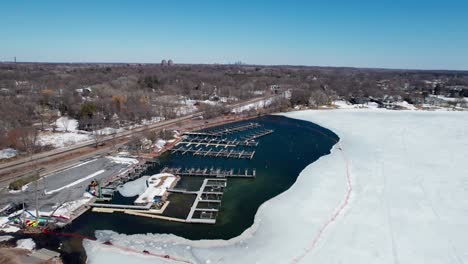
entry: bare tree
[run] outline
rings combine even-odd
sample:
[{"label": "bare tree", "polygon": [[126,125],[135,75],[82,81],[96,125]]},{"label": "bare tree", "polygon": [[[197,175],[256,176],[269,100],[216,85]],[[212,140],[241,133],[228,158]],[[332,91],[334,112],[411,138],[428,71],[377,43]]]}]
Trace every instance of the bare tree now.
[{"label": "bare tree", "polygon": [[66,133],[67,131],[68,133],[68,129],[70,124],[70,119],[66,116],[64,116],[60,118],[60,122],[63,127]]},{"label": "bare tree", "polygon": [[23,127],[25,128],[20,128],[17,135],[18,137],[19,142],[21,145],[22,149],[28,153],[28,155],[32,156],[37,150],[39,146],[38,143],[38,132],[36,128],[30,127]]}]

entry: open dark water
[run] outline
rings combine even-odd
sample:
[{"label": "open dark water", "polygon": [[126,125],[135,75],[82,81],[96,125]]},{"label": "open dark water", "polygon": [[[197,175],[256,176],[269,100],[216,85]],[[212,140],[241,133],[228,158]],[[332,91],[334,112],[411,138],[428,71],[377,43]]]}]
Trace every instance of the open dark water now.
[{"label": "open dark water", "polygon": [[[227,187],[223,197],[222,206],[215,225],[191,224],[178,223],[117,213],[112,214],[87,212],[62,231],[89,236],[94,236],[95,230],[111,230],[121,233],[129,234],[150,233],[170,233],[190,239],[228,239],[239,235],[253,224],[254,217],[260,205],[266,201],[290,188],[304,168],[322,156],[328,154],[339,137],[329,130],[309,122],[292,119],[280,116],[267,116],[252,120],[261,124],[267,129],[274,129],[274,133],[258,139],[260,143],[257,148],[243,148],[247,150],[253,149],[257,152],[252,160],[195,157],[190,155],[174,155],[168,154],[161,159],[161,165],[145,173],[151,175],[159,172],[160,167],[165,166],[200,167],[251,168],[257,168],[257,177],[253,179],[229,179]],[[66,238],[62,240],[63,245],[61,249],[66,263],[83,263],[85,257],[81,248],[81,240]],[[177,187],[198,189],[201,180],[183,180]],[[173,197],[183,202],[185,197]],[[295,210],[295,206],[302,206],[292,204],[290,210]],[[248,131],[236,135],[248,134]],[[170,208],[178,213],[176,208]]]}]

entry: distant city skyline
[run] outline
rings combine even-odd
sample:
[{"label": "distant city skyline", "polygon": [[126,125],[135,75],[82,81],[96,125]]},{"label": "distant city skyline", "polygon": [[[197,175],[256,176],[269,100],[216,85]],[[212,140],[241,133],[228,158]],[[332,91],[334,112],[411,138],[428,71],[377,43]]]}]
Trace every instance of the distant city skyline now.
[{"label": "distant city skyline", "polygon": [[78,62],[159,63],[164,59],[171,59],[176,63],[201,64],[242,62],[253,65],[293,65],[408,69],[468,70],[468,1],[447,0],[443,2],[415,0],[349,1],[175,1],[91,1],[87,0],[71,3],[60,1],[36,1],[18,0],[0,2],[0,8],[3,24],[0,28],[0,61],[17,59],[18,62]]}]

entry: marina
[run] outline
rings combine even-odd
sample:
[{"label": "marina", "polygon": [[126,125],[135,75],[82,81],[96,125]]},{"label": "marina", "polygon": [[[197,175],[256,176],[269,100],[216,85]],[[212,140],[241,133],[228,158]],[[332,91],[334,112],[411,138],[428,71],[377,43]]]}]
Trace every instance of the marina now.
[{"label": "marina", "polygon": [[[217,219],[226,187],[229,178],[248,179],[255,179],[258,171],[254,168],[232,168],[165,166],[158,170],[158,174],[149,177],[146,181],[146,190],[135,199],[132,204],[119,204],[113,203],[113,194],[118,187],[137,179],[161,163],[160,159],[148,159],[133,165],[125,172],[110,178],[99,187],[98,198],[91,206],[94,212],[105,213],[120,212],[133,215],[187,223],[216,224]],[[255,139],[271,134],[273,130],[264,128],[258,122],[248,122],[221,128],[183,133],[182,139],[168,149],[171,154],[179,154],[183,156],[187,154],[202,158],[206,157],[223,158],[233,160],[252,160],[255,154],[255,150],[239,149],[256,147],[260,144]],[[171,195],[181,195],[185,197],[193,196],[184,220],[180,215],[176,217],[170,212],[178,208],[177,203],[171,205]],[[179,186],[178,181],[185,179],[195,179],[202,178],[202,182],[196,190],[185,185]],[[166,214],[166,207],[172,208]]]}]

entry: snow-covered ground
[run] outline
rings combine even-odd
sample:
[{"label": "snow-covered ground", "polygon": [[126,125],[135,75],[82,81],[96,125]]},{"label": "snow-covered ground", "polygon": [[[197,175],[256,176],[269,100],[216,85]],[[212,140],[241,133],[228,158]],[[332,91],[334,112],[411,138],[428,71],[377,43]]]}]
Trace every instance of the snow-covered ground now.
[{"label": "snow-covered ground", "polygon": [[89,263],[170,263],[168,259],[137,253],[145,250],[157,254],[167,255],[195,263],[468,263],[468,223],[468,164],[466,160],[468,153],[468,120],[468,112],[384,111],[373,109],[359,109],[292,112],[286,115],[293,118],[309,120],[332,130],[341,137],[340,144],[334,146],[331,153],[306,167],[289,190],[263,204],[257,213],[254,225],[238,237],[228,240],[213,240],[191,241],[167,234],[122,235],[109,232],[101,232],[97,234],[101,241],[109,240],[115,244],[134,249],[132,253],[91,241],[84,241]]},{"label": "snow-covered ground", "polygon": [[[405,101],[400,101],[392,104],[401,108],[401,110],[420,110],[443,111],[453,111],[468,110],[465,108],[452,106],[446,105],[447,106],[440,105],[424,104],[420,105],[421,109],[412,104]],[[335,100],[332,105],[338,109],[375,109],[383,111],[395,111],[393,110],[389,110],[385,108],[379,108],[378,104],[374,102],[371,102],[363,104],[352,104],[344,100]],[[320,108],[330,109],[330,106],[324,106]],[[453,99],[452,97],[447,99]]]},{"label": "snow-covered ground", "polygon": [[30,238],[26,238],[28,239],[21,239],[17,241],[17,246],[16,248],[32,250],[34,249],[36,245],[34,241]]},{"label": "snow-covered ground", "polygon": [[4,236],[0,236],[0,242],[3,242],[8,241],[14,238],[13,236],[5,235]]},{"label": "snow-covered ground", "polygon": [[43,146],[47,145],[51,145],[56,148],[60,148],[72,145],[86,141],[92,140],[91,134],[86,134],[74,132],[61,132],[55,133],[48,131],[39,133],[38,143]]},{"label": "snow-covered ground", "polygon": [[270,105],[273,101],[273,99],[269,98],[270,99],[261,100],[257,102],[252,103],[242,106],[232,109],[232,112],[235,113],[241,113],[247,111],[262,109]]},{"label": "snow-covered ground", "polygon": [[15,157],[17,154],[17,150],[11,148],[8,148],[0,150],[0,160],[3,159],[7,159]]},{"label": "snow-covered ground", "polygon": [[67,132],[73,132],[78,130],[78,122],[76,119],[70,118],[66,116],[64,116],[57,119],[54,124],[56,131]]}]

